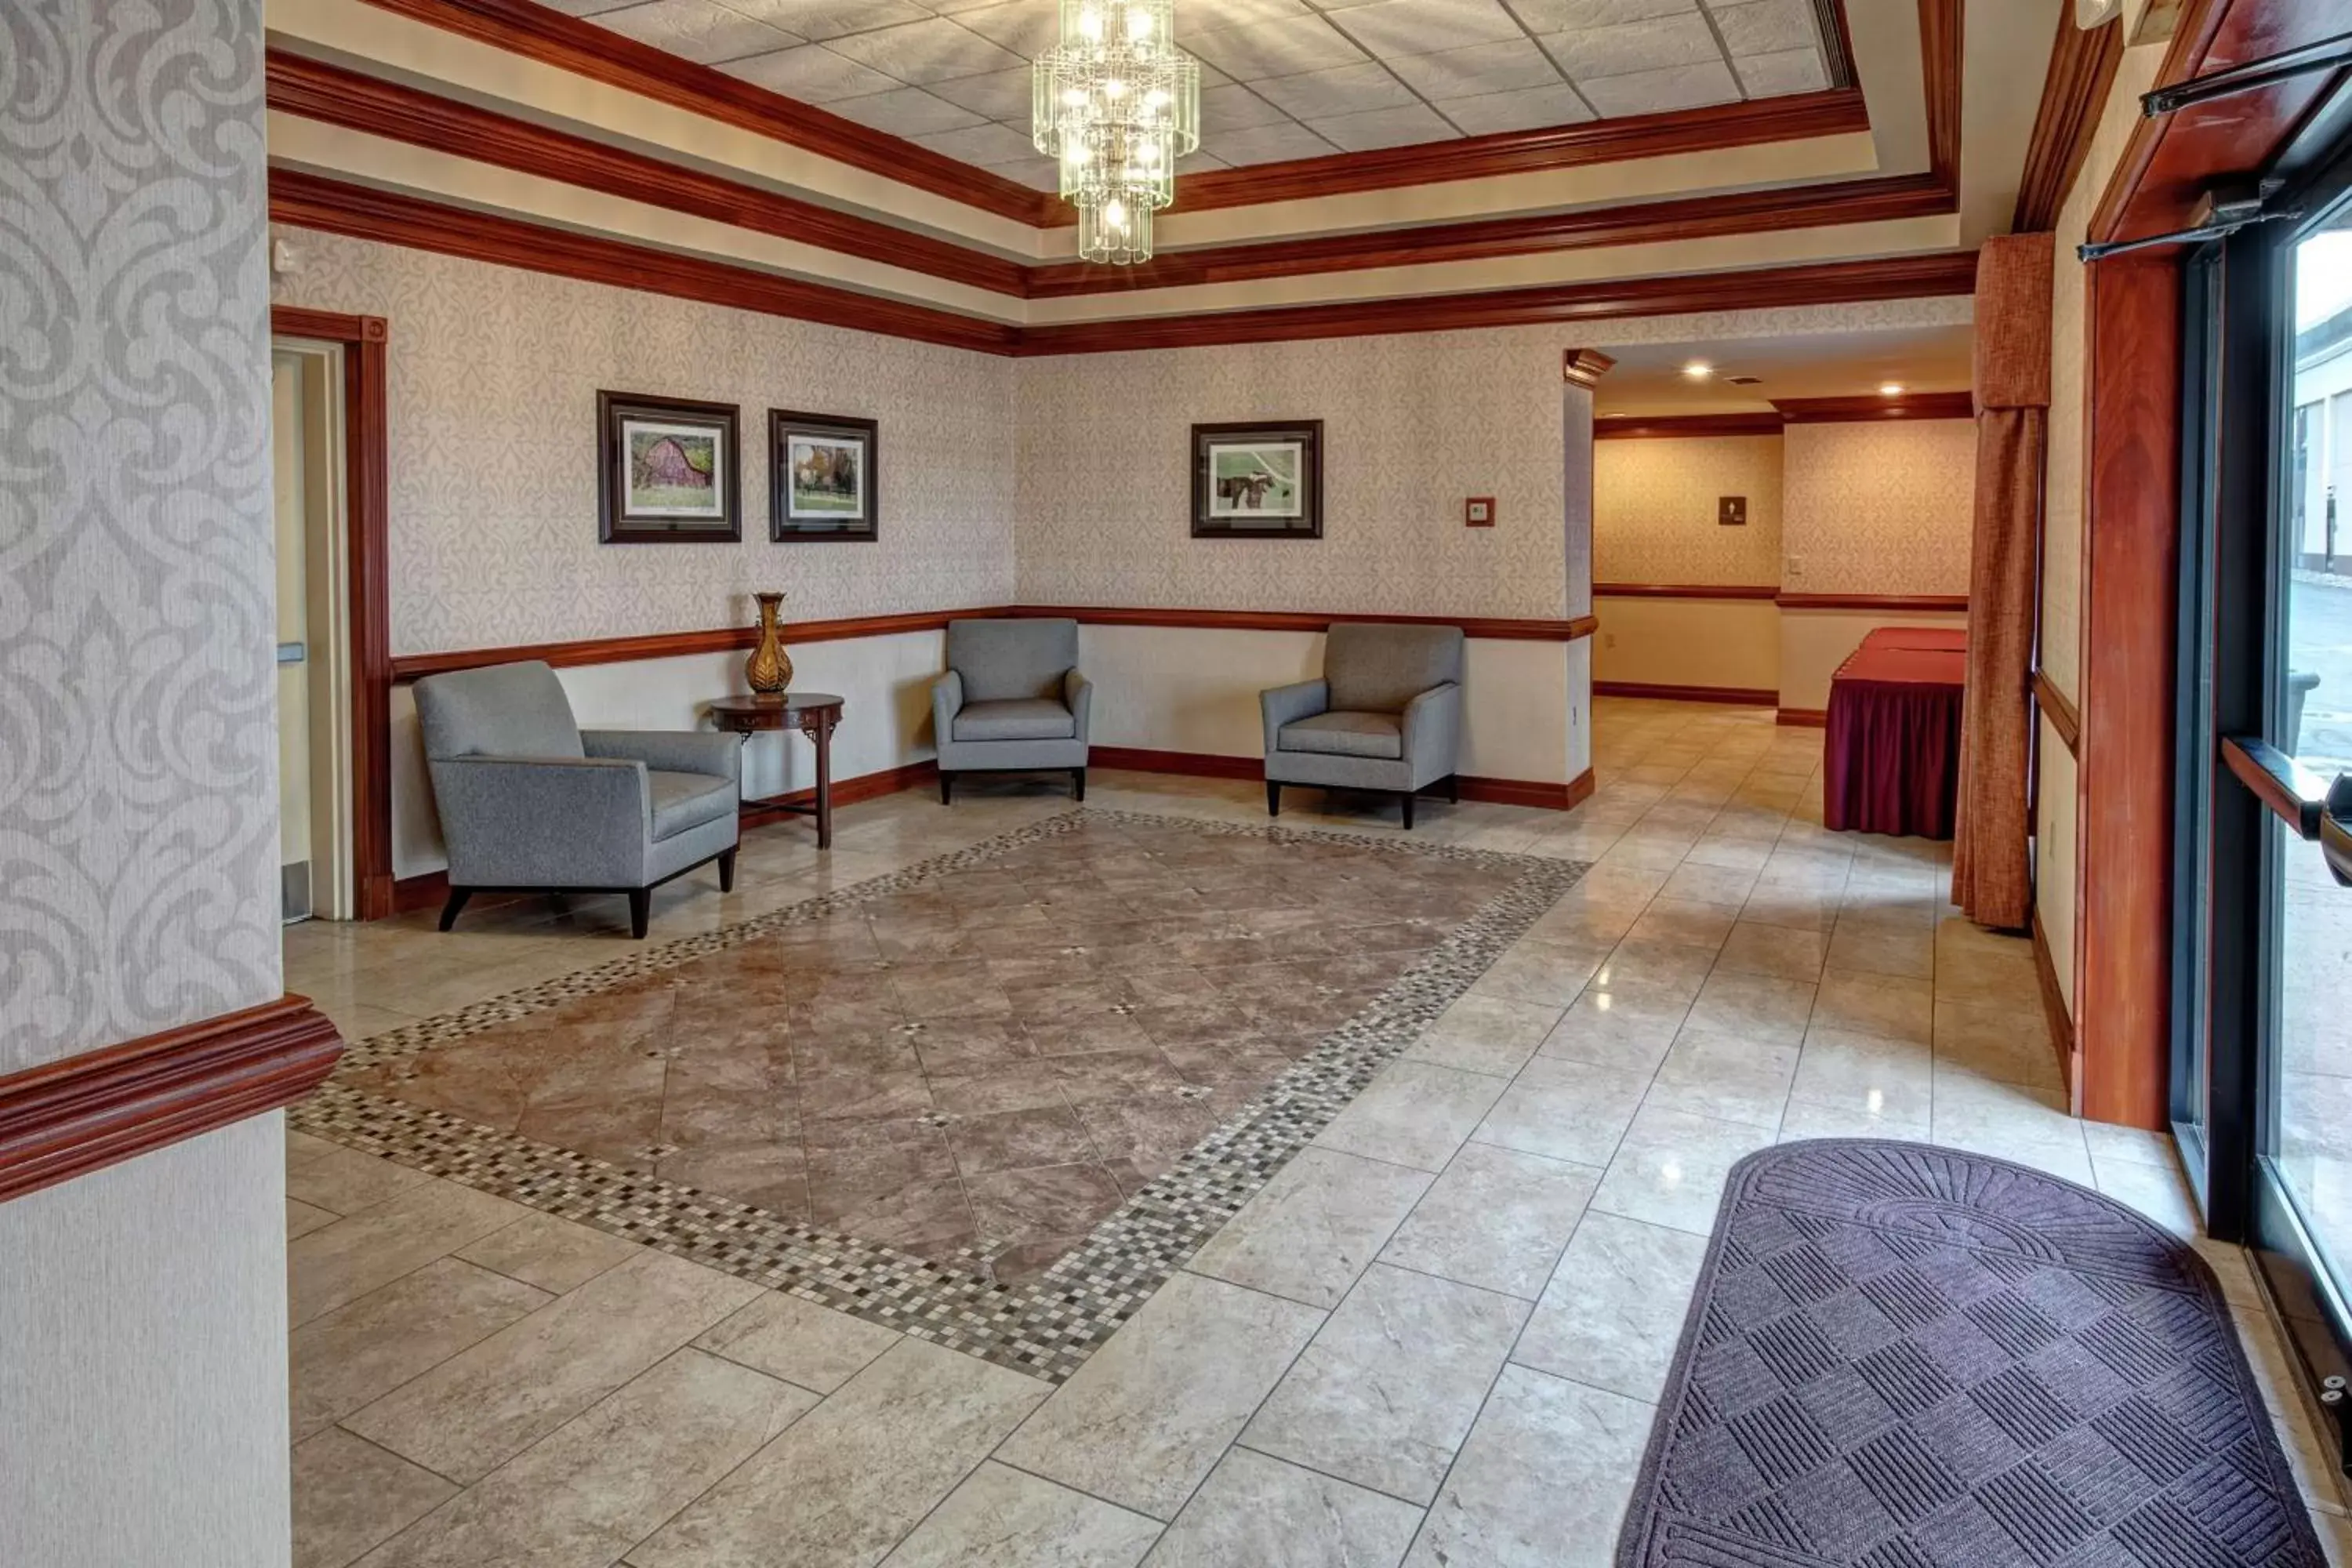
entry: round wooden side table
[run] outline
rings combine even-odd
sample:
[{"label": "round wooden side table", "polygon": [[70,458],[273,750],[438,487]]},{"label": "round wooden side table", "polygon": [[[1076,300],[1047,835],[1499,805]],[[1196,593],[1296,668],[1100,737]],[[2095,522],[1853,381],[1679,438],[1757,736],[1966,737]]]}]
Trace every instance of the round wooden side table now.
[{"label": "round wooden side table", "polygon": [[830,848],[832,838],[831,740],[845,706],[842,697],[826,693],[790,691],[778,694],[733,695],[712,701],[709,712],[717,729],[736,733],[746,744],[752,734],[763,731],[783,731],[797,729],[814,743],[815,760],[815,784],[813,804],[781,796],[745,802],[749,806],[814,816],[819,849]]}]

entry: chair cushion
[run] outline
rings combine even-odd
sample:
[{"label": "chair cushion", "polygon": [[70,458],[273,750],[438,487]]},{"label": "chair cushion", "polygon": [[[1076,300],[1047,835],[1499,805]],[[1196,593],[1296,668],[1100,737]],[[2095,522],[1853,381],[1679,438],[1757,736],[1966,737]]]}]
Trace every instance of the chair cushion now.
[{"label": "chair cushion", "polygon": [[1022,699],[1053,699],[1061,696],[1065,674],[1077,664],[1077,629],[1076,620],[1062,618],[981,618],[950,621],[946,633],[945,663],[961,677],[968,703]]},{"label": "chair cushion", "polygon": [[1376,759],[1401,760],[1402,753],[1402,730],[1398,719],[1389,714],[1360,711],[1330,711],[1286,724],[1278,732],[1279,750]]},{"label": "chair cushion", "polygon": [[1074,738],[1076,730],[1071,711],[1062,701],[1042,699],[967,701],[952,721],[952,739],[959,742],[1003,741]]},{"label": "chair cushion", "polygon": [[417,681],[415,695],[425,754],[430,761],[474,755],[575,759],[585,755],[580,732],[562,687],[550,666],[537,660],[450,672]]},{"label": "chair cushion", "polygon": [[1396,713],[1416,696],[1438,685],[1463,680],[1464,633],[1455,626],[1341,622],[1331,625],[1327,634],[1325,673],[1333,710]]},{"label": "chair cushion", "polygon": [[652,837],[656,842],[719,817],[736,808],[735,782],[724,777],[702,773],[649,770],[647,775],[652,803]]}]

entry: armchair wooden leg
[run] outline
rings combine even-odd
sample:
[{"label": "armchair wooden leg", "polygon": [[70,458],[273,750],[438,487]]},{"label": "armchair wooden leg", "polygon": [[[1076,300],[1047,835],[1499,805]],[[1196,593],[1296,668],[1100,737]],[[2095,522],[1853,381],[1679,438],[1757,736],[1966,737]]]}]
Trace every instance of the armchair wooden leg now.
[{"label": "armchair wooden leg", "polygon": [[1402,795],[1402,828],[1408,832],[1413,828],[1415,795],[1409,790]]},{"label": "armchair wooden leg", "polygon": [[632,938],[641,940],[646,936],[649,925],[652,889],[640,889],[628,892]]},{"label": "armchair wooden leg", "polygon": [[951,804],[951,774],[943,769],[939,772],[940,796],[943,805]]},{"label": "armchair wooden leg", "polygon": [[1268,778],[1265,784],[1269,816],[1278,816],[1281,804],[1281,784],[1274,779]]},{"label": "armchair wooden leg", "polygon": [[1087,769],[1082,766],[1072,770],[1074,798],[1076,803],[1083,803],[1086,795]]},{"label": "armchair wooden leg", "polygon": [[1460,800],[1460,785],[1458,774],[1449,774],[1446,781],[1448,804],[1459,805]]},{"label": "armchair wooden leg", "polygon": [[738,849],[731,847],[718,856],[718,866],[720,886],[722,893],[731,892],[734,889]]},{"label": "armchair wooden leg", "polygon": [[438,930],[446,933],[452,929],[460,912],[471,897],[471,889],[452,887],[439,918]]}]

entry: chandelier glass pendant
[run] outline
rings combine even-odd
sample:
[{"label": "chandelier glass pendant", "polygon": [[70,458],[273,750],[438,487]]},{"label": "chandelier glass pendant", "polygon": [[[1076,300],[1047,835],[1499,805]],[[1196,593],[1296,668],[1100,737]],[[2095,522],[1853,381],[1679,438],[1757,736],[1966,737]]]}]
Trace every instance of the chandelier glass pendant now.
[{"label": "chandelier glass pendant", "polygon": [[1173,201],[1176,160],[1199,146],[1199,63],[1173,45],[1174,0],[1061,0],[1060,42],[1039,57],[1034,68],[1033,142],[1058,163],[1060,194],[1079,209],[1079,255],[1087,260],[1126,265],[1150,259],[1153,214]]}]

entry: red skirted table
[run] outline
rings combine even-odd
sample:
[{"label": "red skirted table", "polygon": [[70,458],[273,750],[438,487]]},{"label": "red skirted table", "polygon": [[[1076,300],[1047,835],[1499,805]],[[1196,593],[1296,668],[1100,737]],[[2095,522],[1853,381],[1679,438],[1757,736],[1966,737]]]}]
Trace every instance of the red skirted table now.
[{"label": "red skirted table", "polygon": [[1866,633],[1860,646],[1864,649],[1890,648],[1966,653],[1968,633],[1965,627],[1878,627]]},{"label": "red skirted table", "polygon": [[1866,640],[1834,674],[1826,718],[1823,822],[1832,829],[1948,839],[1954,831],[1966,660],[1964,632],[1900,633],[1905,637],[1958,638],[1957,647],[1925,647]]}]

